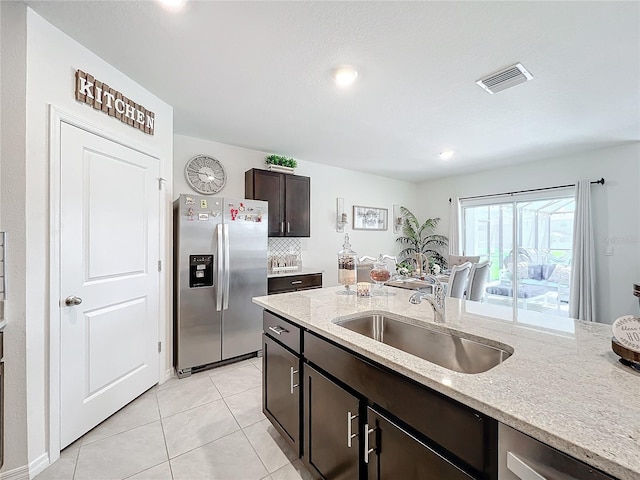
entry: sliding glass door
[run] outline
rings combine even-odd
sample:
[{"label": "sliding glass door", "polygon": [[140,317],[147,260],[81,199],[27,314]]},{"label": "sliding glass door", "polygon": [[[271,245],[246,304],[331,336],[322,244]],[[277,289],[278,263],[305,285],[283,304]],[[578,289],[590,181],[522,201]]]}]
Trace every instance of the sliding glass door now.
[{"label": "sliding glass door", "polygon": [[489,260],[491,264],[490,277],[486,292],[485,301],[521,309],[555,313],[564,316],[568,316],[570,266],[572,242],[574,202],[573,191],[545,192],[504,198],[498,197],[462,200],[462,244],[464,255],[481,255],[481,261]]}]

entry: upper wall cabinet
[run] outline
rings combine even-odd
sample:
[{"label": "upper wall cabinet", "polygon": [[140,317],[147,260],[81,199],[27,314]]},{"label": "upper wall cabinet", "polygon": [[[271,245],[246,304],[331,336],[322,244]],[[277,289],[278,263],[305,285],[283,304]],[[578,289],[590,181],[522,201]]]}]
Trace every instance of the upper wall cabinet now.
[{"label": "upper wall cabinet", "polygon": [[256,169],[252,169],[245,172],[245,197],[249,199],[262,200],[269,202],[268,222],[269,226],[267,234],[271,237],[310,237],[310,178],[301,176]]}]

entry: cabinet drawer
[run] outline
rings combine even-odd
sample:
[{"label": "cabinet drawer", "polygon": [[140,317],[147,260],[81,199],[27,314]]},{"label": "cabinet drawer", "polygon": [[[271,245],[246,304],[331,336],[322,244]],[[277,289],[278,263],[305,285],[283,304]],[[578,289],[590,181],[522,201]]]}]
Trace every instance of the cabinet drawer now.
[{"label": "cabinet drawer", "polygon": [[291,323],[286,320],[267,311],[263,311],[263,331],[271,337],[275,339],[295,352],[300,354],[301,331],[299,327]]},{"label": "cabinet drawer", "polygon": [[464,405],[458,403],[428,388],[390,371],[383,367],[360,358],[343,348],[332,344],[309,332],[304,332],[304,355],[306,359],[349,386],[402,421],[433,441],[483,475],[495,471],[497,460],[494,449],[488,447],[497,443],[497,422]]},{"label": "cabinet drawer", "polygon": [[317,274],[297,275],[278,277],[274,277],[268,278],[268,294],[281,293],[322,287],[322,273]]}]

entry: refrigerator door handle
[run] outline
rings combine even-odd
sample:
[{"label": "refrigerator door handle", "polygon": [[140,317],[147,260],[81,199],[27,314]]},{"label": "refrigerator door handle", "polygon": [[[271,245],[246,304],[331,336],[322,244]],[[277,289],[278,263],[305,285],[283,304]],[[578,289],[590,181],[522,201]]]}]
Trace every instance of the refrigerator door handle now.
[{"label": "refrigerator door handle", "polygon": [[229,257],[230,253],[229,242],[229,227],[227,224],[223,224],[224,252],[224,284],[223,309],[224,310],[228,309],[229,303],[229,296],[230,274],[230,261]]},{"label": "refrigerator door handle", "polygon": [[216,261],[217,265],[216,294],[216,311],[221,311],[222,307],[223,289],[223,281],[224,267],[222,262],[223,256],[223,236],[222,225],[218,224],[216,227],[216,243],[217,257]]}]

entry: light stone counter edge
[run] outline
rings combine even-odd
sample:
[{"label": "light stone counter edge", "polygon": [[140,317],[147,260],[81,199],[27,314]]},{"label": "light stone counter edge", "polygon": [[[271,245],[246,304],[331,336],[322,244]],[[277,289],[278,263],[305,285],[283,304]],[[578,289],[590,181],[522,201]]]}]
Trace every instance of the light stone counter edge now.
[{"label": "light stone counter edge", "polygon": [[[254,303],[444,394],[622,480],[640,479],[640,409],[634,407],[640,397],[640,375],[621,365],[610,347],[611,331],[609,325],[589,323],[548,315],[525,313],[530,322],[551,325],[561,325],[565,331],[559,331],[510,320],[511,309],[448,298],[446,323],[434,324],[432,310],[425,301],[420,305],[409,305],[410,290],[392,289],[393,296],[364,298],[336,295],[342,286],[321,289],[253,298]],[[465,336],[475,336],[511,346],[515,353],[503,363],[484,373],[471,375],[454,372],[334,324],[333,320],[373,311],[383,312],[402,317],[413,323],[427,322],[433,328],[456,331]]]}]

